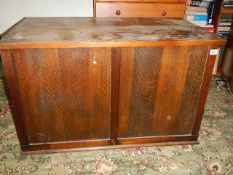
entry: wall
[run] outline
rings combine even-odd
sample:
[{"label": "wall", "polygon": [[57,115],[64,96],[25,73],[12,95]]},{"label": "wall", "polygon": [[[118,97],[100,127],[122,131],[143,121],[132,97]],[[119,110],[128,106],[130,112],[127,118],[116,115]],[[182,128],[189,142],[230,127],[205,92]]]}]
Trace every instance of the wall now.
[{"label": "wall", "polygon": [[0,34],[4,32],[6,30],[11,26],[24,17],[36,17],[59,16],[63,17],[64,16],[80,16],[84,17],[93,16],[93,0],[0,0]]}]

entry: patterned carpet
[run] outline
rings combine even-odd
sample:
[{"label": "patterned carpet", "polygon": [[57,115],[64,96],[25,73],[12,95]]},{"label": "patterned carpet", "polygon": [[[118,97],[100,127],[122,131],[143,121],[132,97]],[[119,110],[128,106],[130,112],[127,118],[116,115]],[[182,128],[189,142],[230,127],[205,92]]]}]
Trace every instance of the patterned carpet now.
[{"label": "patterned carpet", "polygon": [[72,175],[87,174],[106,175],[110,174],[131,175],[152,174],[187,175],[187,174],[198,175],[204,174],[213,175],[233,175],[233,95],[229,95],[225,89],[217,88],[213,80],[209,93],[208,101],[205,109],[205,113],[201,129],[199,141],[199,145],[174,146],[141,148],[122,149],[82,152],[62,153],[46,155],[39,155],[29,156],[21,155],[15,130],[8,104],[4,93],[2,80],[0,82],[0,169],[0,175],[11,174],[34,174],[38,175],[51,174],[59,175],[72,174]]}]

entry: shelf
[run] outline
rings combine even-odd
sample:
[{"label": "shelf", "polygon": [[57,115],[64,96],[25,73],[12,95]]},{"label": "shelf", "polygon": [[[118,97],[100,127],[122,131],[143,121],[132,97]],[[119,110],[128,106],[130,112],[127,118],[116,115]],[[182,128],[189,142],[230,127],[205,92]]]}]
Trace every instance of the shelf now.
[{"label": "shelf", "polygon": [[222,7],[221,13],[228,14],[229,14],[233,13],[233,7],[224,7],[223,9]]}]

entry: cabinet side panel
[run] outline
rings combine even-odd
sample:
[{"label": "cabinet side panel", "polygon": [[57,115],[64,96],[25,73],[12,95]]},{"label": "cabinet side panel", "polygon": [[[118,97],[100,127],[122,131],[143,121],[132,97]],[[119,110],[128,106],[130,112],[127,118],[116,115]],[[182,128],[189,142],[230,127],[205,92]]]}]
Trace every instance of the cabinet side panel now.
[{"label": "cabinet side panel", "polygon": [[198,135],[199,133],[200,128],[203,115],[204,111],[204,107],[207,99],[208,91],[209,86],[212,75],[212,73],[216,57],[216,55],[210,55],[209,52],[212,49],[217,49],[216,47],[212,47],[210,46],[208,51],[206,64],[205,65],[205,69],[203,73],[201,88],[200,93],[199,101],[196,113],[195,120],[193,124],[193,129],[192,134],[194,135]]},{"label": "cabinet side panel", "polygon": [[22,107],[18,87],[17,79],[14,66],[11,55],[11,51],[9,50],[1,50],[1,57],[3,65],[4,72],[6,79],[7,84],[6,87],[7,93],[10,101],[9,102],[12,112],[12,117],[13,117],[16,129],[20,144],[21,148],[23,147],[21,146],[27,146],[29,145],[29,141],[27,135],[27,131],[25,125],[25,119],[22,111]]},{"label": "cabinet side panel", "polygon": [[13,50],[13,57],[18,78],[19,88],[21,95],[26,122],[26,126],[29,134],[30,143],[39,143],[56,142],[82,140],[105,139],[109,138],[110,107],[111,79],[110,51],[107,49],[101,49],[98,48],[94,49],[39,49]]},{"label": "cabinet side panel", "polygon": [[189,59],[190,59],[187,75],[184,88],[182,101],[181,106],[179,113],[179,122],[177,126],[179,126],[177,129],[177,134],[191,134],[193,123],[195,119],[195,114],[198,106],[198,102],[200,97],[201,86],[205,67],[207,58],[208,48],[207,46],[198,46],[196,47],[192,47],[191,54]]}]

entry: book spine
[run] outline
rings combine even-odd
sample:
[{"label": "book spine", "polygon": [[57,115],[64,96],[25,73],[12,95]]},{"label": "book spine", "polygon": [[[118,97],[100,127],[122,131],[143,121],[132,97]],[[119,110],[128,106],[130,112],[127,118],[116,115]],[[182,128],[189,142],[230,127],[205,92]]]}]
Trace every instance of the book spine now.
[{"label": "book spine", "polygon": [[224,7],[232,7],[233,5],[233,1],[225,1],[223,4]]},{"label": "book spine", "polygon": [[194,15],[192,16],[187,16],[186,19],[189,20],[203,21],[206,21],[207,20],[207,16],[205,15]]},{"label": "book spine", "polygon": [[217,34],[222,37],[225,38],[227,38],[230,34],[230,32],[228,32],[218,31]]},{"label": "book spine", "polygon": [[229,27],[218,27],[218,31],[230,31],[231,28]]},{"label": "book spine", "polygon": [[201,7],[208,8],[209,4],[211,1],[205,0],[192,0],[190,5],[196,7]]},{"label": "book spine", "polygon": [[216,6],[216,0],[215,0],[211,2],[210,3],[210,4],[207,11],[208,15],[208,19],[207,20],[208,24],[212,24],[213,23],[213,19]]},{"label": "book spine", "polygon": [[232,25],[231,22],[224,22],[220,21],[219,23],[219,27],[230,27]]},{"label": "book spine", "polygon": [[215,32],[215,28],[213,27],[205,27],[205,30],[208,32]]},{"label": "book spine", "polygon": [[206,25],[207,24],[206,21],[188,21],[190,22],[197,25]]}]

